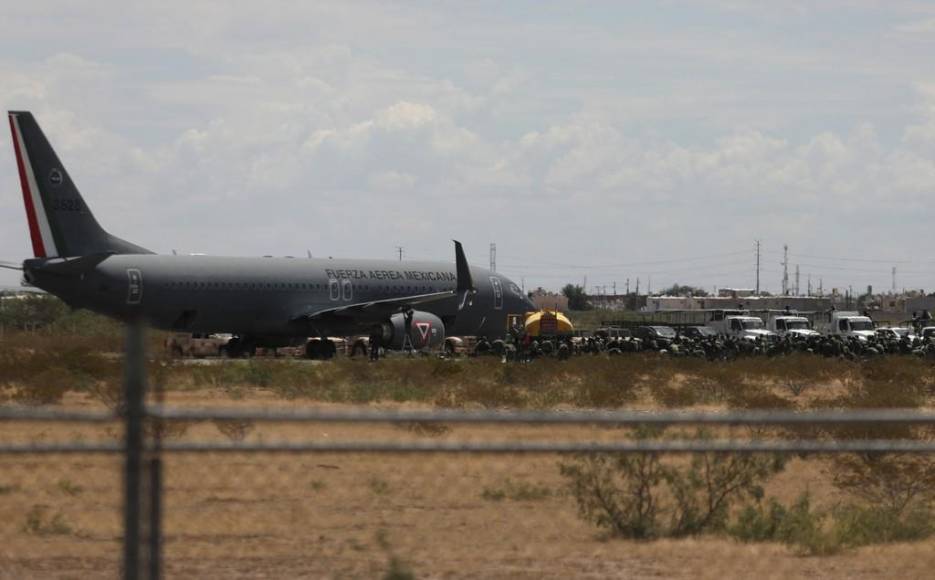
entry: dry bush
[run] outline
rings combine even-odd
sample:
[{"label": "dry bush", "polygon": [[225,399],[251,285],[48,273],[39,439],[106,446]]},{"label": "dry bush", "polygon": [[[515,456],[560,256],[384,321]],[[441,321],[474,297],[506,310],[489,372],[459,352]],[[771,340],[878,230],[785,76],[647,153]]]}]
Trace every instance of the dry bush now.
[{"label": "dry bush", "polygon": [[398,423],[393,424],[398,428],[402,429],[412,434],[420,436],[435,437],[441,436],[447,434],[451,431],[451,427],[442,423],[423,421],[414,421],[410,422]]},{"label": "dry bush", "polygon": [[64,369],[57,366],[40,371],[17,386],[10,397],[16,403],[28,405],[47,405],[59,403],[72,384],[72,376]]},{"label": "dry bush", "polygon": [[883,507],[899,517],[907,510],[912,511],[928,510],[935,506],[935,458],[927,455],[917,455],[868,453],[836,456],[832,464],[832,479],[835,486],[874,505]]},{"label": "dry bush", "polygon": [[692,385],[685,385],[677,386],[664,383],[650,385],[650,391],[655,401],[661,405],[668,408],[677,408],[690,407],[701,402],[698,392]]},{"label": "dry bush", "polygon": [[658,487],[664,479],[664,469],[657,454],[646,453],[642,454],[597,454],[587,455],[560,465],[560,473],[568,479],[569,490],[576,500],[579,514],[585,520],[620,537],[640,539],[649,539],[659,535],[658,506]]},{"label": "dry bush", "polygon": [[688,535],[711,531],[721,531],[726,527],[731,506],[734,502],[746,498],[761,498],[763,494],[762,484],[770,478],[784,469],[785,459],[779,454],[768,455],[724,453],[695,454],[686,468],[667,468],[665,478],[674,497],[676,508],[673,515],[670,533],[676,536]]},{"label": "dry bush", "polygon": [[[784,462],[779,455],[718,453],[698,454],[687,464],[683,462],[663,462],[656,453],[634,453],[630,454],[591,454],[560,464],[560,472],[568,481],[569,488],[577,503],[579,514],[585,519],[617,536],[639,539],[659,537],[674,537],[725,530],[732,504],[745,498],[761,498],[763,483],[784,468]],[[642,439],[653,435],[653,431],[642,429],[635,435]],[[697,431],[695,437],[706,438],[704,431]]]},{"label": "dry bush", "polygon": [[28,534],[38,536],[61,535],[69,535],[75,532],[73,528],[65,519],[64,516],[60,511],[49,517],[49,506],[41,504],[37,504],[32,506],[26,516],[26,520],[23,527],[23,531]]},{"label": "dry bush", "polygon": [[87,390],[94,387],[99,381],[107,381],[121,376],[120,362],[105,358],[85,339],[51,341],[28,335],[20,335],[11,340],[0,352],[0,384],[13,391],[10,399],[23,404],[53,404],[59,402],[66,392]]},{"label": "dry bush", "polygon": [[888,356],[874,359],[863,363],[860,368],[862,381],[859,389],[851,389],[851,405],[866,407],[917,407],[923,405],[930,394],[932,385],[935,384],[935,366],[929,361],[909,356]]},{"label": "dry bush", "polygon": [[505,500],[516,501],[534,501],[546,499],[553,495],[553,490],[546,486],[527,482],[515,482],[508,478],[499,485],[491,487],[484,487],[480,495],[482,499],[494,501],[501,501]]},{"label": "dry bush", "polygon": [[591,369],[575,368],[569,371],[580,373],[580,383],[575,386],[570,395],[574,404],[581,407],[598,408],[617,408],[636,399],[638,387],[645,371],[640,357],[624,357],[620,356],[586,361],[593,364]]},{"label": "dry bush", "polygon": [[154,439],[166,440],[183,438],[191,425],[191,422],[171,420],[171,421],[156,419],[144,422],[144,437],[149,440]]},{"label": "dry bush", "polygon": [[255,426],[253,422],[248,420],[233,420],[214,420],[214,424],[220,433],[232,441],[239,442],[244,440],[249,433],[253,430]]},{"label": "dry bush", "polygon": [[759,384],[749,385],[732,393],[726,400],[730,407],[734,408],[756,410],[781,410],[792,409],[796,407],[795,403],[781,396],[776,394],[766,386]]},{"label": "dry bush", "polygon": [[794,396],[799,396],[808,388],[825,384],[835,379],[842,379],[846,384],[855,372],[855,364],[835,359],[828,359],[817,355],[804,353],[795,353],[789,356],[771,359],[774,365],[772,377],[777,384],[786,389]]}]

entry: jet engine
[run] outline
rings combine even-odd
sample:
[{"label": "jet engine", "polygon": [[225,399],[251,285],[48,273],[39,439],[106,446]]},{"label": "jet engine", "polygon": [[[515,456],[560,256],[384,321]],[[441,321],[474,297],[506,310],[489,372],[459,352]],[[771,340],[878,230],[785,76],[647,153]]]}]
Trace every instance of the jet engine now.
[{"label": "jet engine", "polygon": [[[440,347],[445,339],[445,327],[440,318],[433,314],[422,311],[411,311],[406,313],[398,313],[391,316],[388,321],[381,323],[382,337],[382,345],[387,348],[397,350],[412,348],[417,350],[425,348],[433,348]],[[409,340],[407,341],[407,326]]]}]

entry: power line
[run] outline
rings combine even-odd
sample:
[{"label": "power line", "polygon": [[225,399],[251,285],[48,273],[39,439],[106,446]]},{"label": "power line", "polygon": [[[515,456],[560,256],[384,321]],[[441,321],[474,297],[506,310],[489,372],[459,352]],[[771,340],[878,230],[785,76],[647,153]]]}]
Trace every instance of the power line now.
[{"label": "power line", "polygon": [[514,256],[507,257],[525,264],[532,264],[571,269],[601,269],[625,267],[646,266],[703,260],[706,259],[726,257],[732,256],[747,255],[747,251],[736,251],[723,253],[671,259],[653,260],[638,262],[588,265],[563,263],[545,262],[540,262],[533,260],[527,260]]},{"label": "power line", "polygon": [[805,254],[800,254],[794,253],[792,257],[798,257],[812,259],[835,261],[860,262],[894,264],[907,264],[912,262],[909,260],[875,259],[863,258],[853,258],[837,257],[821,256]]},{"label": "power line", "polygon": [[[749,273],[749,261],[748,260],[732,260],[734,261],[680,267],[658,270],[660,269],[638,269],[637,271],[648,274],[660,274],[677,273],[695,270],[740,265],[745,265]],[[504,269],[527,271],[531,269],[542,268],[537,266],[517,265],[504,265]],[[612,275],[618,273],[625,273],[624,269],[616,269],[606,273]],[[550,268],[541,269],[538,271],[555,271],[558,267],[552,267]],[[637,268],[630,268],[631,271]]]}]

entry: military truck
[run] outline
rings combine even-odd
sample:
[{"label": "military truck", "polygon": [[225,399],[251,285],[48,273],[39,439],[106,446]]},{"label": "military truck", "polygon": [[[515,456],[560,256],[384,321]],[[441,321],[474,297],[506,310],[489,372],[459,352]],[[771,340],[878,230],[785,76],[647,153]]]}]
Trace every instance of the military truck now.
[{"label": "military truck", "polygon": [[827,334],[844,337],[855,337],[863,341],[867,340],[874,335],[874,323],[870,317],[862,315],[858,312],[854,311],[830,311],[824,325],[824,330]]},{"label": "military truck", "polygon": [[730,336],[747,340],[766,339],[770,339],[776,336],[776,333],[771,331],[766,328],[764,322],[760,318],[746,314],[736,314],[730,313],[718,318],[713,318],[708,325],[717,330],[718,333],[724,336]]},{"label": "military truck", "polygon": [[795,337],[806,338],[820,335],[820,333],[812,328],[811,323],[807,317],[793,313],[783,313],[769,316],[767,328],[772,331],[781,336],[790,335]]},{"label": "military truck", "polygon": [[201,334],[175,333],[167,338],[165,342],[166,353],[176,358],[191,357],[201,358],[212,356],[226,356],[228,344],[233,336],[229,334]]}]

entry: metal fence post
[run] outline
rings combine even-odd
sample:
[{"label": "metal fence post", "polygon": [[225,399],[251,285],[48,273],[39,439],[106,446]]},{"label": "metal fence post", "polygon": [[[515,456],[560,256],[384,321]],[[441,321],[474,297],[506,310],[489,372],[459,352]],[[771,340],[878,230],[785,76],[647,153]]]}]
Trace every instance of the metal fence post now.
[{"label": "metal fence post", "polygon": [[139,320],[128,324],[126,328],[125,383],[124,395],[126,408],[125,456],[124,555],[124,579],[129,580],[136,580],[140,578],[141,560],[142,501],[144,434],[145,362],[144,357],[144,336],[143,325]]}]

